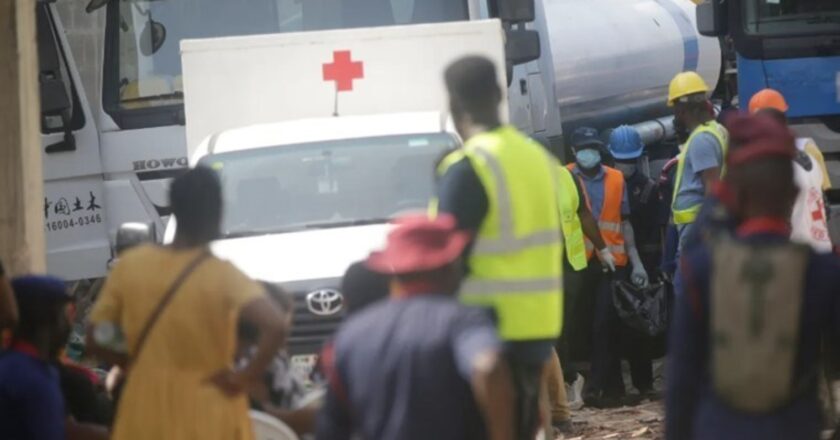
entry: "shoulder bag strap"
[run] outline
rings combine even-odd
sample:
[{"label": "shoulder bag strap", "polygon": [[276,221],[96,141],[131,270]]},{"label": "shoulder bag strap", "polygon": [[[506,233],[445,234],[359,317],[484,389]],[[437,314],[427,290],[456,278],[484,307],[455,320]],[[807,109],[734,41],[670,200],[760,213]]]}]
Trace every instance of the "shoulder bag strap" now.
[{"label": "shoulder bag strap", "polygon": [[150,332],[159,319],[166,307],[171,301],[177,291],[200,264],[210,256],[210,251],[203,251],[187,265],[172,283],[155,308],[143,327],[138,339],[132,360],[138,359],[143,349],[148,336]]}]

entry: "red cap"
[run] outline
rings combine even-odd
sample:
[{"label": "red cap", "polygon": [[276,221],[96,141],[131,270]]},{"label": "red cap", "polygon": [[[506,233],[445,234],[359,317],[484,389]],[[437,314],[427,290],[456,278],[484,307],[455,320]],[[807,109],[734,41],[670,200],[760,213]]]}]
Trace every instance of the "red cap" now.
[{"label": "red cap", "polygon": [[733,117],[729,122],[728,127],[730,134],[730,150],[727,156],[727,166],[736,166],[762,158],[776,156],[787,158],[791,160],[795,157],[796,153],[794,137],[788,128],[783,124],[769,116],[760,114],[758,115]]},{"label": "red cap", "polygon": [[470,239],[470,235],[465,232],[456,230],[456,220],[450,215],[442,214],[433,219],[423,216],[417,216],[405,217],[396,221],[398,226],[388,235],[387,243],[384,250],[371,253],[366,263],[367,267],[376,272],[387,274],[396,275],[429,271],[441,268],[455,261],[462,253]]}]

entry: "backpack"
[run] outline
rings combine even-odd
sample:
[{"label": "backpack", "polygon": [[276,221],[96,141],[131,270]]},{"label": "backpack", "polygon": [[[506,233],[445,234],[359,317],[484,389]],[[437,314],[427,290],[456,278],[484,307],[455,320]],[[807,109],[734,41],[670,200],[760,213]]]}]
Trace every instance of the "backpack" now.
[{"label": "backpack", "polygon": [[781,407],[800,394],[802,381],[794,381],[795,358],[797,353],[806,273],[811,253],[807,246],[788,242],[777,244],[757,244],[726,240],[715,240],[712,244],[712,274],[710,282],[710,315],[709,319],[711,375],[715,393],[731,407],[744,412],[765,413]]}]

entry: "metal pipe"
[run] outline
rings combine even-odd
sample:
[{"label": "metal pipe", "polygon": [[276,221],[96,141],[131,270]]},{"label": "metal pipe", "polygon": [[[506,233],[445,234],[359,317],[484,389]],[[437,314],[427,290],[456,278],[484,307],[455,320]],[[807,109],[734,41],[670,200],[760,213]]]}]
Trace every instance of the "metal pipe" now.
[{"label": "metal pipe", "polygon": [[666,116],[660,118],[632,125],[633,128],[637,130],[641,137],[644,144],[649,145],[673,138],[676,134],[673,122],[673,116]]}]

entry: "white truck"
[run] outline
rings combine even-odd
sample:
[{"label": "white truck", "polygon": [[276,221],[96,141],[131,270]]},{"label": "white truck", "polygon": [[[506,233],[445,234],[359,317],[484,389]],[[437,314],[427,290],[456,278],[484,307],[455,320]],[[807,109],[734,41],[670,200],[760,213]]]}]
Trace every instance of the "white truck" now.
[{"label": "white truck", "polygon": [[[498,19],[473,22],[419,25],[192,40],[182,41],[187,136],[191,164],[202,164],[217,170],[222,180],[225,204],[222,238],[213,244],[214,254],[230,260],[254,279],[278,284],[295,295],[297,311],[289,345],[294,354],[315,352],[338,324],[344,312],[340,280],[347,267],[384,243],[390,220],[406,212],[424,212],[433,191],[435,161],[461,144],[446,116],[447,98],[442,80],[446,65],[470,53],[483,55],[497,63],[500,78],[504,78],[503,30]],[[174,218],[164,234],[168,241],[174,234]],[[296,60],[292,66],[283,60]]]},{"label": "white truck", "polygon": [[[506,33],[505,52],[509,119],[513,124],[550,145],[555,154],[563,155],[563,136],[572,127],[585,123],[603,128],[621,123],[639,123],[649,141],[668,133],[667,121],[650,122],[669,114],[664,102],[669,78],[682,69],[698,70],[710,84],[716,84],[721,66],[718,40],[697,36],[694,24],[694,4],[687,0],[248,0],[91,0],[88,10],[105,7],[102,61],[101,101],[88,102],[56,5],[44,0],[38,3],[38,35],[41,63],[46,228],[49,271],[72,281],[104,277],[118,225],[133,220],[154,225],[159,238],[169,211],[165,193],[169,180],[189,165],[184,110],[184,85],[179,48],[182,39],[416,24],[433,25],[499,18]],[[410,61],[413,54],[395,46],[394,56]],[[262,101],[263,109],[277,108],[283,98],[273,97],[277,102]],[[295,67],[299,59],[283,59],[284,66]],[[353,100],[342,95],[339,110]],[[299,99],[298,105],[314,103],[315,99]]]}]

